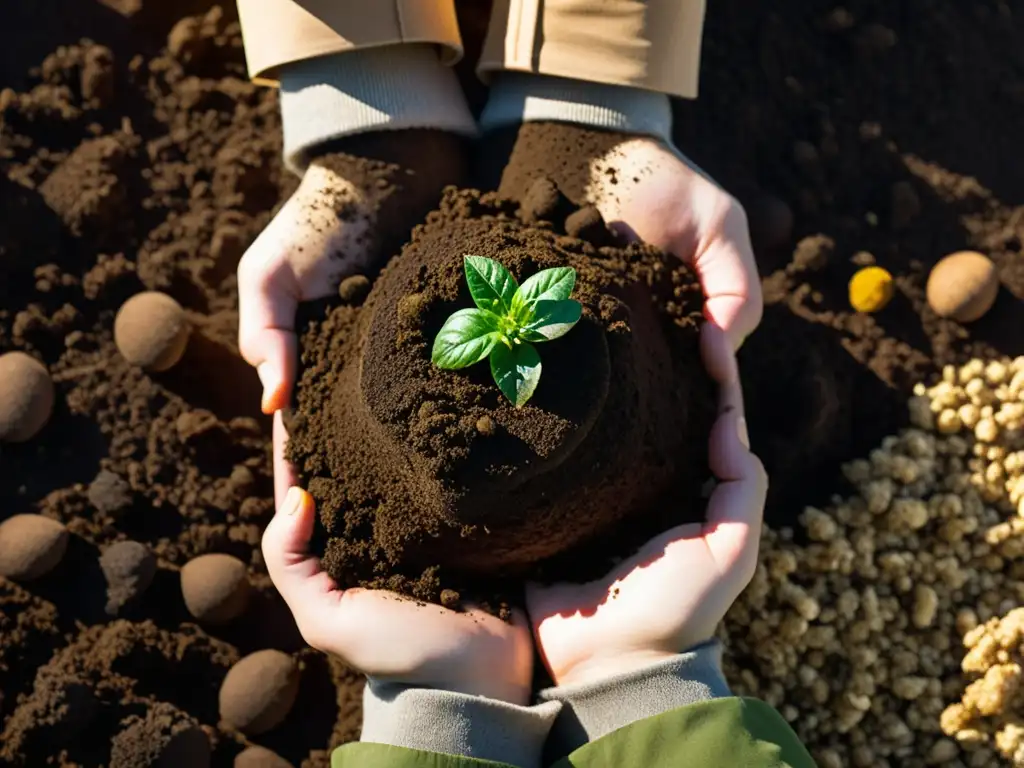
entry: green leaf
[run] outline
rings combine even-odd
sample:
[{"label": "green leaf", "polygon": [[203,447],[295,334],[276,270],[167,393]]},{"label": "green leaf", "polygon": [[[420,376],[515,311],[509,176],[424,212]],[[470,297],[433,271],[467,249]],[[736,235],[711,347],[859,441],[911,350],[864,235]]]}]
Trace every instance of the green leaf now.
[{"label": "green leaf", "polygon": [[572,300],[553,301],[542,300],[535,303],[532,321],[523,330],[523,335],[527,340],[537,342],[554,340],[566,334],[581,319],[582,307],[578,301]]},{"label": "green leaf", "polygon": [[532,318],[522,316],[519,310],[528,307],[532,307],[537,301],[556,301],[565,300],[569,298],[575,285],[576,271],[570,267],[559,267],[543,270],[528,278],[519,288],[513,300],[513,310],[517,317],[525,321]]},{"label": "green leaf", "polygon": [[459,369],[469,366],[486,358],[500,341],[499,318],[492,313],[479,309],[464,309],[456,312],[448,318],[435,339],[432,352],[432,360],[440,369]]},{"label": "green leaf", "polygon": [[495,382],[507,398],[518,408],[522,407],[532,396],[539,382],[541,374],[541,360],[535,348],[527,343],[513,345],[511,349],[503,344],[495,346],[490,359],[491,371]]},{"label": "green leaf", "polygon": [[479,308],[503,315],[511,311],[513,299],[518,289],[518,285],[515,279],[502,264],[496,261],[481,256],[465,255],[464,260],[464,267],[468,286],[475,303]]}]

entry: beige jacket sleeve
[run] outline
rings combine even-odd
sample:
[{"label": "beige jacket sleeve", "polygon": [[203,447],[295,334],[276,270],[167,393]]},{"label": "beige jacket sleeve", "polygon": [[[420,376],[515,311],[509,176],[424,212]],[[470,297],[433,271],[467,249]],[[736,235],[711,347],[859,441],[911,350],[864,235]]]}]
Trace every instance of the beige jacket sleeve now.
[{"label": "beige jacket sleeve", "polygon": [[490,25],[478,68],[485,78],[492,72],[506,70],[537,73],[613,85],[630,86],[690,98],[697,96],[701,42],[706,0],[495,0]]},{"label": "beige jacket sleeve", "polygon": [[453,0],[237,0],[250,78],[272,84],[277,81],[279,68],[284,65],[326,55],[403,43],[426,43],[438,46],[442,61],[447,64],[455,63],[462,55],[463,51]]},{"label": "beige jacket sleeve", "polygon": [[[478,68],[485,79],[497,71],[528,72],[614,85],[630,86],[690,98],[696,97],[705,0],[495,0]],[[401,43],[429,43],[438,46],[444,63],[454,63],[463,52],[453,0],[238,0],[250,74],[256,80],[275,81],[277,69],[286,64],[335,53]]]}]

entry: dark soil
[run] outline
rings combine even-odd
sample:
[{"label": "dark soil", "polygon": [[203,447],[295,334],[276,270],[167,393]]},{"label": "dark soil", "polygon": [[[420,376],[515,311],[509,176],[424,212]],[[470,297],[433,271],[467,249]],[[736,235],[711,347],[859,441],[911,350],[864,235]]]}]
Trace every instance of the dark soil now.
[{"label": "dark soil", "polygon": [[[210,8],[209,0],[53,0],[4,3],[0,51],[0,352],[22,349],[45,363],[57,382],[57,405],[50,425],[26,445],[0,445],[0,518],[35,511],[66,522],[72,537],[57,570],[23,587],[0,578],[0,765],[110,766],[123,757],[144,765],[154,750],[192,749],[197,728],[207,735],[214,766],[229,766],[248,740],[218,723],[217,690],[232,663],[250,652],[273,647],[298,654],[304,668],[298,702],[283,724],[256,740],[299,766],[327,766],[330,747],[358,734],[360,681],[336,662],[305,651],[263,571],[258,540],[272,508],[267,425],[258,413],[260,384],[236,352],[236,261],[295,184],[280,167],[280,128],[275,94],[246,83],[234,10],[177,24]],[[1019,160],[1024,124],[1024,22],[1017,7],[1001,0],[938,4],[915,0],[856,0],[841,8],[820,0],[760,4],[723,0],[709,4],[701,99],[676,106],[677,145],[746,204],[757,227],[757,251],[767,299],[766,320],[741,353],[753,443],[773,475],[769,521],[790,523],[802,507],[838,490],[839,461],[863,454],[905,420],[904,400],[913,379],[933,377],[942,364],[978,353],[1024,354],[1024,177]],[[124,299],[143,289],[167,291],[186,309],[195,330],[182,364],[152,376],[125,365],[113,348],[113,317]],[[999,264],[1003,289],[991,314],[969,328],[936,318],[924,305],[924,282],[931,265],[948,252],[981,249]],[[192,556],[227,551],[249,564],[255,592],[246,616],[222,629],[199,629],[183,606],[177,570]],[[109,617],[100,554],[122,539],[147,545],[158,570],[142,598]],[[845,284],[858,265],[873,260],[897,276],[897,298],[872,318],[851,313]]]},{"label": "dark soil", "polygon": [[[301,338],[303,364],[289,452],[317,503],[327,534],[325,565],[339,583],[392,588],[437,602],[441,590],[466,584],[472,574],[474,601],[489,600],[478,577],[537,575],[537,564],[564,553],[563,561],[539,566],[551,576],[593,578],[609,568],[608,556],[621,556],[666,527],[664,509],[672,509],[676,521],[701,519],[700,489],[707,477],[706,444],[713,415],[713,389],[701,365],[698,346],[702,296],[694,275],[678,261],[640,245],[598,248],[539,223],[524,224],[514,216],[517,207],[492,195],[452,191],[382,273],[362,308],[342,303]],[[451,312],[473,304],[464,277],[463,255],[481,255],[502,262],[520,282],[544,268],[569,265],[577,270],[574,297],[584,305],[584,318],[565,338],[538,346],[543,365],[540,387],[527,406],[516,410],[495,387],[486,363],[458,372],[441,371],[429,362],[432,341]]]}]

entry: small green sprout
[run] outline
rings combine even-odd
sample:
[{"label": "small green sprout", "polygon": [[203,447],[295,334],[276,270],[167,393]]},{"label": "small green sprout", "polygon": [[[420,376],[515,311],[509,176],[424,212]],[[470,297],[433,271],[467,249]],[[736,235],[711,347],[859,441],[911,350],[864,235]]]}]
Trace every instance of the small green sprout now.
[{"label": "small green sprout", "polygon": [[462,369],[490,357],[491,375],[503,394],[518,408],[523,406],[536,390],[541,374],[541,360],[533,344],[553,340],[565,335],[580,319],[582,310],[580,303],[569,298],[575,285],[576,273],[572,267],[561,267],[544,270],[532,276],[520,286],[506,268],[496,261],[478,256],[466,255],[464,261],[467,284],[477,308],[459,310],[449,317],[435,339],[432,352],[432,363],[443,369]]}]

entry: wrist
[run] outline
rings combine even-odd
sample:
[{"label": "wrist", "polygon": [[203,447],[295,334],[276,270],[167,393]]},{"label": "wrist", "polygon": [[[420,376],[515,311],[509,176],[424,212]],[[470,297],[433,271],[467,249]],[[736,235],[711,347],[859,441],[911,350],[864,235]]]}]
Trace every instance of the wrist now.
[{"label": "wrist", "polygon": [[672,115],[669,99],[665,94],[639,88],[529,73],[507,71],[496,76],[480,121],[481,129],[487,131],[522,122],[564,122],[631,135],[644,135],[670,142],[672,126]]},{"label": "wrist", "polygon": [[621,653],[609,653],[584,659],[558,674],[554,682],[558,687],[599,684],[609,679],[622,675],[627,675],[656,664],[666,662],[678,656],[677,653],[651,649],[653,650],[637,650]]},{"label": "wrist", "polygon": [[405,685],[368,678],[363,698],[363,724],[361,741],[521,766],[525,768],[539,768],[544,744],[553,723],[561,708],[560,702],[548,702],[534,706],[521,706],[481,696]]},{"label": "wrist", "polygon": [[463,136],[475,136],[476,127],[454,72],[440,61],[434,47],[426,44],[404,44],[349,51],[335,55],[315,57],[283,66],[280,75],[285,162],[291,170],[302,171],[321,145],[337,138],[365,133],[423,128],[449,132]]}]

